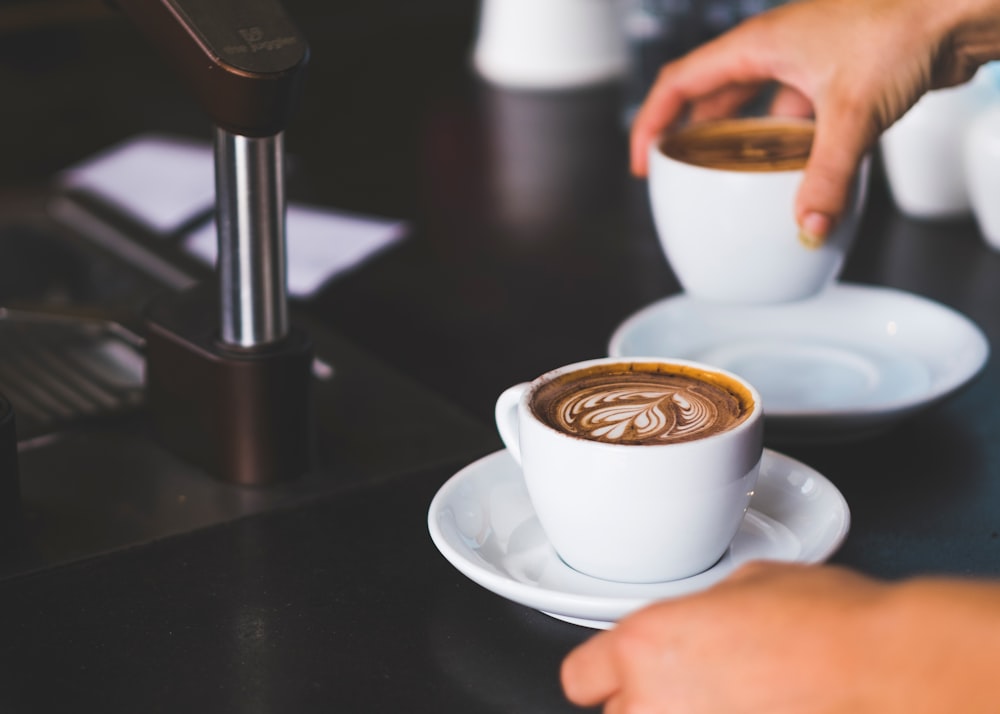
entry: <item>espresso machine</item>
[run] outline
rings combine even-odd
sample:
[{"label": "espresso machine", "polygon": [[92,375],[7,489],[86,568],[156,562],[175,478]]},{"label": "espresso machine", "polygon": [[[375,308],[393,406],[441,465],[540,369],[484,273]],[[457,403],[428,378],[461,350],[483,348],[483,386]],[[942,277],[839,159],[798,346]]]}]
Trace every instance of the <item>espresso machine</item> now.
[{"label": "espresso machine", "polygon": [[[204,145],[187,134],[215,135],[215,203],[200,204],[172,229],[151,225],[96,185],[65,181],[79,162],[35,185],[0,190],[0,525],[0,580],[212,527],[454,460],[466,461],[496,446],[496,430],[469,418],[460,408],[353,339],[310,298],[292,304],[286,289],[285,230],[286,179],[284,133],[298,101],[310,52],[302,34],[273,0],[116,0],[113,12],[103,5],[94,23],[29,33],[31,57],[66,46],[65,72],[46,72],[30,91],[41,96],[67,91],[61,115],[41,117],[80,133],[81,155],[105,160],[95,149],[138,130],[164,147],[195,145],[203,172]],[[340,202],[336,184],[327,181],[327,149],[296,160],[311,200]],[[208,223],[214,208],[219,253],[214,269],[187,253],[185,240]],[[142,154],[134,195],[142,197],[173,169]],[[102,90],[115,96],[107,108],[93,101]],[[73,84],[81,72],[101,90]],[[156,72],[157,58],[150,45],[166,60],[167,73]],[[139,74],[129,63],[148,61],[152,71]],[[330,10],[330,20],[342,31],[343,14]],[[332,226],[316,239],[340,241]],[[80,105],[87,111],[78,123],[71,112]],[[33,151],[26,144],[21,155],[33,163]],[[336,53],[323,54],[339,72]],[[68,166],[60,148],[57,166]],[[22,73],[34,80],[30,62]]]},{"label": "espresso machine", "polygon": [[280,5],[272,0],[118,0],[118,7],[160,53],[214,123],[216,218],[219,248],[216,281],[154,300],[145,311],[147,404],[155,435],[166,447],[224,481],[246,485],[264,485],[298,476],[308,468],[311,438],[310,399],[312,348],[308,334],[290,324],[286,280],[284,131],[296,103],[309,57],[309,46]]}]

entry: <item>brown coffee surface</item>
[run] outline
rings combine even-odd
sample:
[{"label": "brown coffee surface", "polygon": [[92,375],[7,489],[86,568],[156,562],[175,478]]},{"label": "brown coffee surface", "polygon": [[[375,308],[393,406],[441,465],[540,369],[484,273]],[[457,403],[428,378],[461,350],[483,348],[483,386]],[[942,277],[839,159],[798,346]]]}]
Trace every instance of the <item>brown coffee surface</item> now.
[{"label": "brown coffee surface", "polygon": [[562,375],[538,387],[531,397],[531,409],[541,421],[554,429],[577,437],[609,443],[640,445],[676,443],[704,438],[729,430],[745,420],[752,409],[752,397],[744,387],[725,376],[679,365],[634,363],[592,367]]},{"label": "brown coffee surface", "polygon": [[764,118],[747,118],[715,121],[692,125],[661,138],[660,149],[668,157],[690,164],[717,169],[764,172],[803,169],[808,159],[814,137],[814,124],[807,120]]}]

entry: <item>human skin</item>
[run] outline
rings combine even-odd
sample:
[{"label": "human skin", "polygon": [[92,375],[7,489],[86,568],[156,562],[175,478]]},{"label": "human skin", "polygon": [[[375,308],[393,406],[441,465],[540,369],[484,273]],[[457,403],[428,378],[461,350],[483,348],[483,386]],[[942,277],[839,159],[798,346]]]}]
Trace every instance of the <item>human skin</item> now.
[{"label": "human skin", "polygon": [[631,135],[631,167],[637,177],[647,174],[647,150],[657,134],[682,120],[697,120],[730,116],[765,87],[778,85],[771,110],[776,115],[816,117],[815,143],[795,204],[795,217],[806,244],[820,244],[847,205],[851,181],[864,154],[870,150],[881,133],[906,112],[925,91],[967,81],[982,63],[1000,57],[1000,0],[798,0],[753,17],[731,31],[663,67],[634,120]]},{"label": "human skin", "polygon": [[[1000,693],[994,672],[1000,657],[1000,581],[924,577],[889,584],[836,566],[759,563],[746,566],[715,587],[690,596],[655,603],[621,620],[613,629],[598,634],[566,656],[560,677],[568,699],[582,706],[604,705],[605,714],[841,714],[979,713],[1000,711]],[[983,62],[1000,57],[1000,0],[797,0],[747,21],[730,32],[663,68],[635,119],[631,140],[632,172],[645,176],[648,147],[656,135],[677,123],[731,115],[762,89],[777,82],[772,114],[816,117],[816,140],[794,208],[805,242],[820,244],[844,209],[851,181],[861,159],[881,134],[927,90],[965,82]]]},{"label": "human skin", "polygon": [[996,663],[1000,657],[1000,583],[952,578],[920,578],[889,584],[834,566],[758,563],[743,567],[723,583],[696,595],[655,603],[621,620],[615,628],[599,633],[569,654],[562,664],[562,688],[571,701],[582,706],[604,705],[604,714],[912,714],[949,713],[976,714],[1000,711],[1000,689],[996,685]]}]

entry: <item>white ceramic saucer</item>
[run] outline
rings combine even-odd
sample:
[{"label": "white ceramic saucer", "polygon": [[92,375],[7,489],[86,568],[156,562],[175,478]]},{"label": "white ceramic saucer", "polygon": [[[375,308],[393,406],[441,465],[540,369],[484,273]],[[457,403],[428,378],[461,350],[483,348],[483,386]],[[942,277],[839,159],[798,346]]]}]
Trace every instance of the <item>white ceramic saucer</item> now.
[{"label": "white ceramic saucer", "polygon": [[765,450],[758,485],[742,527],[724,557],[709,570],[686,579],[652,584],[628,584],[592,578],[570,568],[557,556],[543,533],[526,491],[520,469],[505,449],[475,461],[451,477],[433,498],[427,519],[431,538],[446,559],[471,580],[501,596],[571,623],[596,628],[607,628],[624,615],[655,600],[696,592],[721,580],[743,562],[760,559],[808,562],[822,562],[838,548],[849,529],[850,515],[846,500],[833,484],[807,465],[770,450]]},{"label": "white ceramic saucer", "polygon": [[954,392],[978,373],[988,359],[989,345],[984,333],[964,315],[929,299],[883,287],[837,284],[815,298],[778,305],[730,305],[700,301],[683,294],[660,300],[628,318],[612,335],[609,348],[610,356],[665,356],[690,359],[725,368],[750,380],[762,395],[769,437],[785,441],[824,441],[855,438],[878,432]]}]

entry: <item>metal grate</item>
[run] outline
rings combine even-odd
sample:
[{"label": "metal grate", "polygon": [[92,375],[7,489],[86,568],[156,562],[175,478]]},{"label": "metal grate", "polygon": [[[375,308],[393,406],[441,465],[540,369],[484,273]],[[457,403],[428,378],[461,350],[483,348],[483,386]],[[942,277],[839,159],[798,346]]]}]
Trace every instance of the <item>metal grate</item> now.
[{"label": "metal grate", "polygon": [[139,407],[143,401],[144,365],[141,339],[116,323],[0,309],[0,391],[13,404],[19,441],[23,441],[57,431],[83,420],[125,413]]}]

